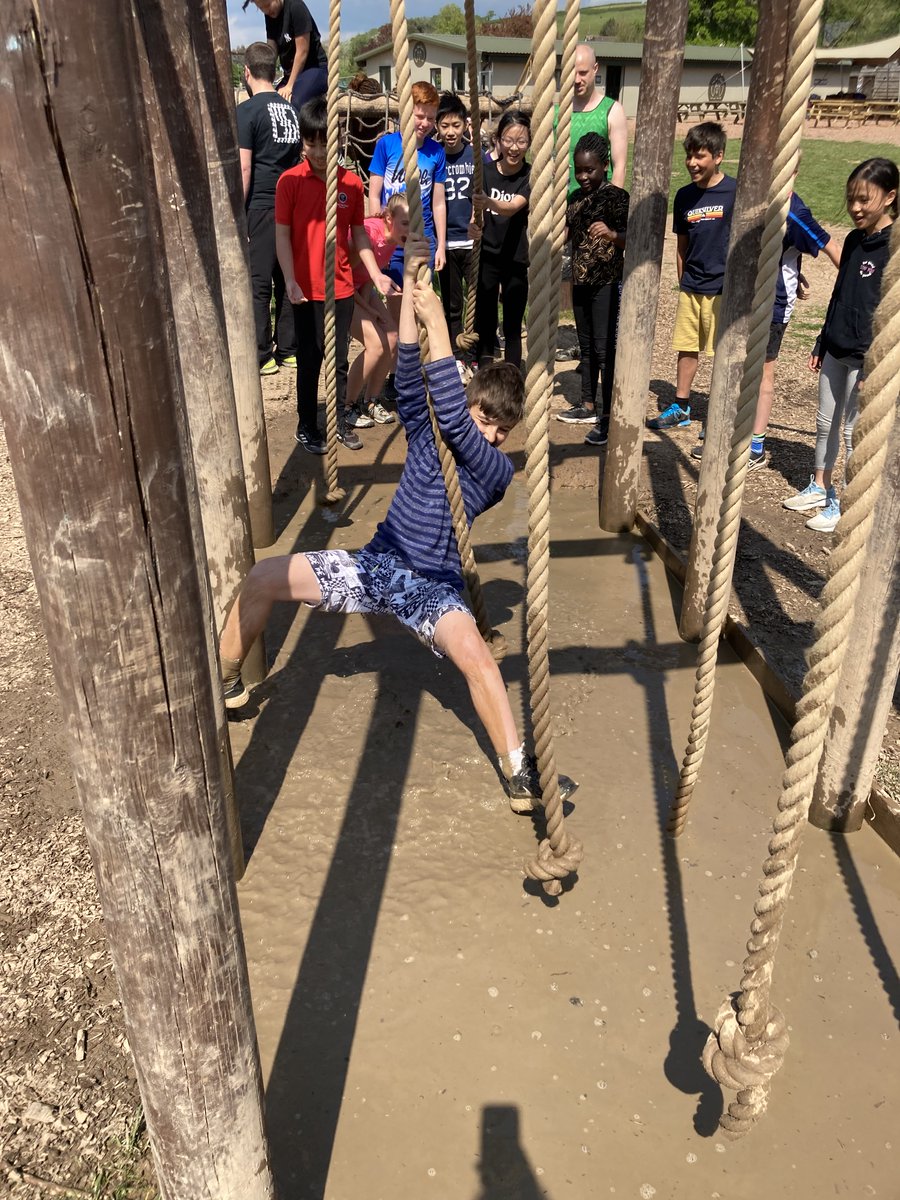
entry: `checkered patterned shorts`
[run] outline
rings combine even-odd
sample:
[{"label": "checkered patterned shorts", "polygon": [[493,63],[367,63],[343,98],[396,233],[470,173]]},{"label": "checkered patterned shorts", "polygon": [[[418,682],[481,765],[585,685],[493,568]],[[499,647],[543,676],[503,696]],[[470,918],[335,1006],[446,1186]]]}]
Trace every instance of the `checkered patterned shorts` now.
[{"label": "checkered patterned shorts", "polygon": [[316,607],[328,612],[392,614],[438,657],[443,657],[434,644],[435,629],[441,617],[452,610],[471,616],[470,610],[453,585],[432,581],[404,565],[394,553],[361,550],[350,553],[338,549],[305,553],[319,584],[323,600]]}]

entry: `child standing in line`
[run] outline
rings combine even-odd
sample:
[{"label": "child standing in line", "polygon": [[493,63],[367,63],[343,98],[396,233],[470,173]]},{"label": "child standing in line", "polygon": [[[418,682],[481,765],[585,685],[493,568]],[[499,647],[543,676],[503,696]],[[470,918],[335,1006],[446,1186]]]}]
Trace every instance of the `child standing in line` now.
[{"label": "child standing in line", "polygon": [[[582,363],[582,395],[580,405],[556,415],[561,422],[593,424],[584,441],[592,446],[607,443],[615,359],[616,336],[629,200],[628,193],[607,181],[609,146],[607,138],[593,131],[580,138],[574,151],[574,168],[578,188],[568,199],[567,224],[572,246],[572,286],[573,307]],[[601,380],[601,405],[597,405],[598,384]]]},{"label": "child standing in line", "polygon": [[714,356],[717,317],[721,298],[737,181],[720,170],[726,146],[726,134],[718,122],[704,122],[690,129],[684,141],[687,169],[692,181],[676,193],[673,215],[673,229],[677,236],[677,271],[680,290],[672,345],[678,354],[675,401],[658,416],[647,421],[648,427],[657,430],[690,425],[691,388],[698,367],[700,351],[708,357]]},{"label": "child standing in line", "polygon": [[[469,687],[473,704],[492,744],[504,789],[514,813],[529,813],[542,804],[542,792],[534,758],[524,752],[502,676],[462,596],[463,582],[455,535],[429,413],[418,340],[417,317],[429,334],[430,362],[424,367],[439,428],[457,463],[460,485],[469,522],[502,499],[515,470],[500,447],[524,412],[524,388],[519,371],[501,363],[479,372],[465,394],[453,356],[441,303],[429,283],[416,280],[431,255],[428,241],[410,236],[401,306],[397,378],[399,415],[407,436],[407,458],[392,503],[370,542],[359,551],[328,550],[273,557],[258,562],[250,572],[229,614],[219,643],[226,707],[239,709],[250,697],[240,678],[241,662],[264,628],[275,601],[299,602],[326,612],[391,614],[439,658],[446,656],[459,668]],[[576,789],[572,780],[560,776],[560,793],[564,799]]]},{"label": "child standing in line", "polygon": [[[355,291],[351,336],[365,347],[350,366],[348,378],[348,424],[356,429],[394,422],[394,414],[387,410],[379,398],[383,384],[394,365],[397,343],[397,325],[371,280],[369,274],[354,247],[350,253]],[[364,224],[378,267],[383,270],[387,267],[396,248],[405,244],[409,231],[409,214],[405,193],[395,193],[389,199],[382,216],[366,218]]]},{"label": "child standing in line", "polygon": [[896,217],[900,179],[895,162],[879,157],[863,161],[849,176],[846,187],[847,209],[855,225],[844,242],[838,274],[822,330],[809,358],[809,369],[819,373],[818,406],[816,424],[815,470],[807,487],[784,501],[784,507],[795,511],[822,510],[806,522],[807,527],[818,532],[832,532],[840,520],[840,506],[832,480],[842,434],[848,460],[852,450],[852,435],[858,414],[858,393],[863,381],[861,374],[865,354],[871,345],[873,316],[880,298],[884,270],[888,260],[891,225]]},{"label": "child standing in line", "polygon": [[[327,447],[317,423],[318,382],[324,351],[327,101],[321,95],[305,103],[297,116],[305,159],[298,166],[284,172],[277,183],[275,204],[276,248],[288,298],[293,306],[298,348],[302,348],[298,364],[297,385],[298,425],[295,438],[308,453],[324,455]],[[348,449],[361,449],[362,441],[346,421],[346,398],[349,334],[353,311],[354,286],[348,251],[348,235],[352,232],[353,242],[373,284],[387,296],[396,290],[394,282],[379,270],[364,227],[364,191],[362,181],[354,174],[339,167],[335,287],[335,309],[337,352],[338,437]]]},{"label": "child standing in line", "polygon": [[475,161],[473,144],[464,140],[468,121],[468,112],[462,100],[453,93],[443,93],[437,115],[437,130],[445,150],[447,178],[445,185],[447,216],[447,246],[446,265],[438,274],[442,299],[452,345],[456,350],[458,337],[462,331],[465,283],[467,279],[473,244],[471,225],[473,212],[472,196]]}]

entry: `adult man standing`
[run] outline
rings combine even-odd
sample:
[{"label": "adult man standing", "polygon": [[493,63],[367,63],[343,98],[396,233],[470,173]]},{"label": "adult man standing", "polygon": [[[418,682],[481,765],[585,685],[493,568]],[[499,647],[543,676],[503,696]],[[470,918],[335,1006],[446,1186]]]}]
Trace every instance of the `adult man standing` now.
[{"label": "adult man standing", "polygon": [[[268,43],[256,42],[249,46],[245,55],[244,79],[250,98],[239,105],[236,112],[244,197],[247,214],[250,266],[260,374],[277,372],[279,364],[296,369],[296,340],[292,306],[285,302],[285,284],[276,256],[275,233],[275,187],[283,171],[298,164],[300,149],[300,138],[297,114],[290,102],[279,95],[275,89],[276,53]],[[273,285],[275,297],[275,346],[274,355],[270,314]]]},{"label": "adult man standing", "polygon": [[627,152],[627,121],[623,107],[618,101],[601,94],[597,84],[598,63],[593,48],[584,42],[576,47],[575,62],[574,94],[569,153],[569,194],[578,187],[574,173],[574,150],[580,138],[588,132],[595,132],[607,138],[610,146],[610,161],[608,177],[615,186],[624,188]]}]

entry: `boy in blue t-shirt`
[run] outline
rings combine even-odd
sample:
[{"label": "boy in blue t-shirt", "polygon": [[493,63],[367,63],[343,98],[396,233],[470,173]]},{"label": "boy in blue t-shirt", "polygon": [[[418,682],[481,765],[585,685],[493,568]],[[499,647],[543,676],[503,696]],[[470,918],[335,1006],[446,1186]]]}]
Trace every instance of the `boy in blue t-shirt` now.
[{"label": "boy in blue t-shirt", "polygon": [[464,288],[470,265],[473,237],[470,228],[473,214],[472,197],[475,162],[473,146],[464,139],[468,121],[468,111],[460,98],[452,93],[443,93],[437,115],[437,130],[445,149],[447,178],[445,183],[447,218],[447,238],[446,265],[439,273],[440,290],[452,345],[456,350],[458,337],[462,331]]},{"label": "boy in blue t-shirt", "polygon": [[[414,126],[417,143],[424,230],[431,247],[431,266],[439,271],[445,267],[447,220],[445,186],[447,176],[445,151],[430,135],[434,129],[439,103],[438,93],[430,83],[415,83],[412,88],[414,107]],[[369,216],[380,216],[390,195],[407,190],[403,157],[402,134],[396,132],[383,135],[376,144],[370,167],[368,194]],[[403,247],[394,252],[387,272],[399,287],[403,282]],[[399,298],[397,298],[395,316],[399,315]]]},{"label": "boy in blue t-shirt", "polygon": [[726,134],[718,122],[705,122],[690,128],[683,144],[691,182],[676,193],[673,210],[673,229],[677,236],[677,271],[680,288],[672,345],[678,356],[675,401],[658,416],[646,422],[650,428],[659,430],[690,425],[691,388],[698,367],[700,350],[712,358],[715,349],[717,316],[721,298],[737,181],[720,170],[726,146]]},{"label": "boy in blue t-shirt", "polygon": [[[431,255],[426,240],[409,236],[399,324],[398,412],[407,437],[406,461],[392,503],[370,542],[359,551],[327,550],[266,558],[252,568],[229,614],[220,641],[225,705],[232,710],[243,706],[250,697],[240,678],[241,662],[265,626],[275,601],[295,601],[326,612],[391,614],[439,658],[447,656],[463,673],[478,715],[493,746],[504,788],[515,813],[530,813],[543,802],[535,760],[525,752],[500,672],[461,594],[464,585],[452,519],[434,436],[420,357],[417,320],[428,330],[430,359],[424,371],[438,426],[456,461],[468,522],[500,501],[513,477],[514,465],[500,449],[509,431],[522,419],[525,388],[518,368],[500,362],[480,371],[464,393],[452,352],[441,303],[428,282],[419,283],[416,276]],[[572,780],[559,776],[560,795],[565,799],[576,789]]]}]

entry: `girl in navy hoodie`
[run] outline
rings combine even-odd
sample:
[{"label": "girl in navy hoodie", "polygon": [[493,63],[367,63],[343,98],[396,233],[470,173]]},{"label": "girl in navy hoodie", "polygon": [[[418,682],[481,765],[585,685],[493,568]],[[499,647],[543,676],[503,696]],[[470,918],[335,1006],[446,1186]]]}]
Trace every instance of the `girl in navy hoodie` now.
[{"label": "girl in navy hoodie", "polygon": [[897,164],[884,158],[871,158],[858,165],[850,175],[846,186],[847,208],[855,227],[844,242],[837,278],[822,330],[808,361],[810,369],[819,373],[815,471],[807,487],[784,502],[784,507],[797,511],[822,510],[805,523],[814,531],[831,532],[839,522],[840,508],[832,477],[842,432],[848,459],[852,448],[852,433],[858,414],[858,394],[864,357],[871,344],[873,315],[880,298],[883,273],[888,260],[891,226],[896,215],[899,181]]}]

